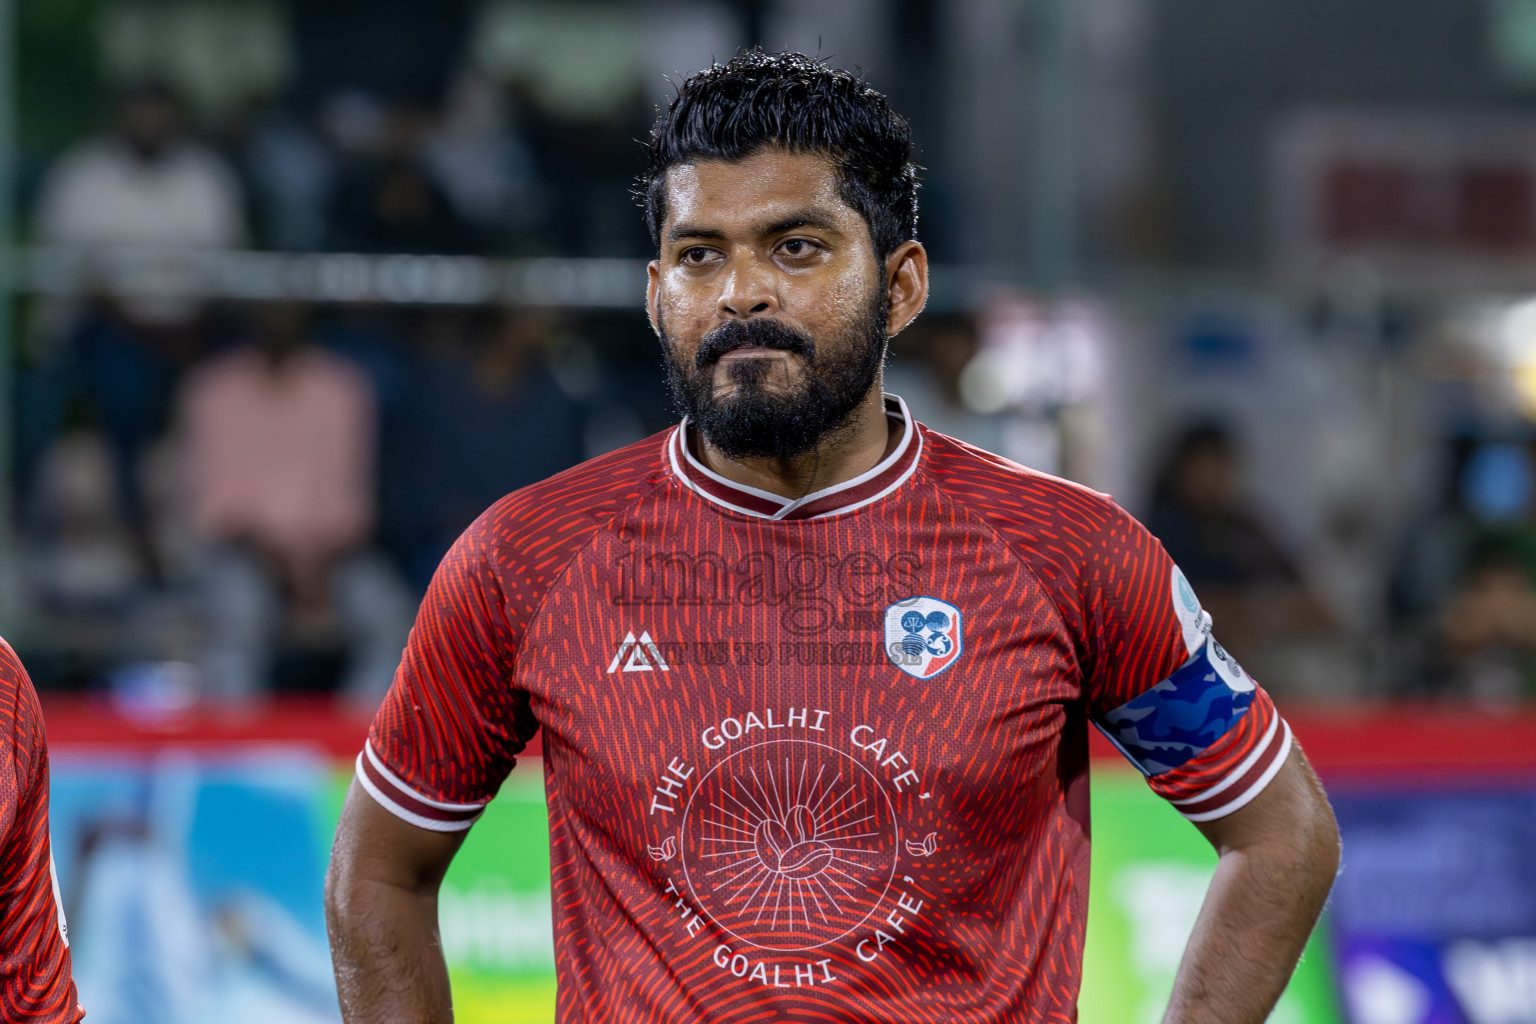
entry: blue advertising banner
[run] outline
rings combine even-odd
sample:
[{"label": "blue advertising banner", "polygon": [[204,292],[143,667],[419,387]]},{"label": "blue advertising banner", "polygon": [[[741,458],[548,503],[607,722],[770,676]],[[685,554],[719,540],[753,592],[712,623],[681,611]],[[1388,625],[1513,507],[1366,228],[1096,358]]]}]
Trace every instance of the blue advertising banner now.
[{"label": "blue advertising banner", "polygon": [[323,757],[291,750],[194,757],[169,751],[151,759],[65,756],[53,759],[50,829],[69,921],[77,987],[91,1024],[272,1024],[340,1024],[320,898],[333,821],[330,808],[335,768]]},{"label": "blue advertising banner", "polygon": [[1330,904],[1339,983],[1351,1024],[1536,1024],[1536,786],[1498,789],[1443,788],[1438,791],[1334,790],[1332,796],[1344,840],[1344,864]]}]

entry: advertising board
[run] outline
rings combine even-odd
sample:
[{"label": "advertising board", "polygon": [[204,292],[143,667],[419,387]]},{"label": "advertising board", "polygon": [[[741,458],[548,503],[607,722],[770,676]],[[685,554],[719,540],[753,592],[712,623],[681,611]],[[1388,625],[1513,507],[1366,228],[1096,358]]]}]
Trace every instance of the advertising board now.
[{"label": "advertising board", "polygon": [[[144,727],[81,705],[46,709],[53,752],[52,829],[81,997],[93,1024],[189,1024],[193,1022],[335,1024],[339,1021],[320,899],[329,847],[365,725],[320,708],[281,708],[256,721]],[[1536,721],[1450,722],[1436,718],[1300,721],[1290,718],[1328,781],[1344,837],[1344,865],[1328,911],[1271,1020],[1283,1024],[1536,1024],[1536,735]],[[1092,791],[1093,863],[1080,1019],[1085,1024],[1151,1024],[1159,1019],[1217,859],[1208,844],[1105,745],[1095,750]],[[467,839],[443,885],[439,915],[458,1019],[465,1024],[542,1024],[553,1019],[554,991],[548,849],[541,760],[525,756]]]}]

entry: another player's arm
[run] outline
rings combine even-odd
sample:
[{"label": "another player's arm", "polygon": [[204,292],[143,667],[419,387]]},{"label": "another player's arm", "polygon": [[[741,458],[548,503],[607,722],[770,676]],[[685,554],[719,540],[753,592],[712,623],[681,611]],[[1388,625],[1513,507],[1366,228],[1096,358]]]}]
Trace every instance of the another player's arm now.
[{"label": "another player's arm", "polygon": [[1293,745],[1285,764],[1261,793],[1234,814],[1196,825],[1219,853],[1218,866],[1180,965],[1164,1024],[1258,1024],[1266,1019],[1291,976],[1335,879],[1340,857],[1339,834],[1328,799],[1299,747]]},{"label": "another player's arm", "polygon": [[42,712],[29,677],[11,647],[0,639],[0,790],[9,790],[10,806],[0,816],[0,1024],[76,1024],[84,1017],[73,982],[67,930],[52,861],[49,831],[49,760]]},{"label": "another player's arm", "polygon": [[354,779],[337,830],[325,891],[326,917],[342,1015],[346,1024],[440,1024],[452,1022],[449,982],[438,929],[438,896],[440,883],[467,832],[440,832],[414,826],[384,809]]}]

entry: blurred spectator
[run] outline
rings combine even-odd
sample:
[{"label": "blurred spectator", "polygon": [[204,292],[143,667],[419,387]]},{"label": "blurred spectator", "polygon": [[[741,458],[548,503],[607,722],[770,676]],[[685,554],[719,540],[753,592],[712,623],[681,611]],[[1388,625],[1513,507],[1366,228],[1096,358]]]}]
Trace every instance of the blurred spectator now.
[{"label": "blurred spectator", "polygon": [[345,635],[351,657],[344,691],[362,704],[377,698],[389,685],[413,615],[411,602],[382,559],[366,549],[375,518],[376,403],[362,370],[310,343],[308,310],[295,305],[273,305],[256,310],[257,344],[227,354],[189,376],[182,399],[193,522],[209,543],[203,581],[208,640],[204,658],[205,684],[216,699],[237,700],[258,694],[269,682],[274,645],[284,636],[299,644],[338,631]]},{"label": "blurred spectator", "polygon": [[[195,648],[196,619],[185,611],[187,603],[174,588],[151,588],[136,537],[121,515],[115,487],[112,454],[100,431],[77,427],[60,438],[45,454],[25,510],[27,532],[18,552],[27,640],[35,670],[44,687],[110,682],[116,690],[117,666],[183,663]],[[146,458],[146,493],[156,542],[167,539],[157,500],[175,481],[164,479],[175,464],[170,446],[159,446]],[[177,550],[168,550],[171,573],[175,574]]]},{"label": "blurred spectator", "polygon": [[1457,437],[1446,446],[1440,491],[1407,525],[1394,550],[1388,580],[1387,607],[1394,629],[1387,674],[1398,693],[1429,693],[1456,686],[1455,656],[1447,647],[1443,619],[1448,602],[1469,577],[1469,571],[1489,550],[1478,540],[1488,524],[1515,522],[1528,515],[1532,496],[1530,469],[1521,447],[1507,444],[1479,444],[1473,438]]},{"label": "blurred spectator", "polygon": [[500,250],[515,252],[525,247],[518,243],[535,228],[540,205],[535,190],[533,155],[515,130],[507,92],[493,77],[471,72],[461,75],[424,147],[423,158],[445,191],[459,217],[501,238]]},{"label": "blurred spectator", "polygon": [[552,105],[529,82],[513,81],[508,88],[516,103],[520,126],[528,141],[542,186],[542,240],[550,252],[571,256],[604,257],[649,257],[654,255],[630,194],[638,167],[634,140],[645,136],[654,112],[637,91],[619,91],[591,109],[562,109]]},{"label": "blurred spectator", "polygon": [[354,151],[344,164],[330,206],[331,249],[371,253],[467,254],[477,252],[482,244],[478,233],[457,213],[426,160],[425,149],[432,122],[428,111],[401,105],[384,112],[377,132],[354,142]]},{"label": "blurred spectator", "polygon": [[1394,597],[1400,613],[1407,614],[1407,641],[1417,640],[1430,686],[1486,703],[1507,703],[1536,694],[1536,472],[1532,464],[1536,454],[1529,445],[1493,441],[1465,447],[1455,476],[1457,486],[1448,507],[1416,528],[1396,569]]},{"label": "blurred spectator", "polygon": [[[125,90],[118,102],[113,130],[103,137],[87,140],[62,157],[44,181],[37,225],[38,238],[45,243],[90,249],[119,246],[191,248],[237,248],[245,240],[241,199],[236,179],[218,156],[189,138],[181,101],[167,86],[152,82]],[[127,305],[136,319],[156,324],[185,323],[196,306],[189,301],[135,299]]]},{"label": "blurred spectator", "polygon": [[1329,615],[1308,591],[1291,559],[1268,530],[1246,506],[1239,493],[1240,466],[1232,437],[1223,426],[1213,423],[1191,425],[1179,439],[1156,479],[1153,508],[1145,522],[1189,580],[1212,617],[1220,640],[1258,676],[1273,646],[1329,625]]},{"label": "blurred spectator", "polygon": [[103,290],[83,307],[53,310],[55,326],[70,339],[67,353],[57,355],[40,373],[55,385],[37,389],[52,400],[30,402],[23,430],[22,466],[31,465],[56,434],[71,391],[86,396],[113,450],[121,509],[149,553],[136,469],[143,451],[163,426],[163,416],[181,369],[204,347],[207,327],[197,295],[195,250],[238,247],[244,243],[242,204],[236,179],[218,157],[189,138],[180,102],[167,87],[150,83],[126,90],[119,100],[114,127],[108,135],[85,142],[60,159],[45,180],[36,231],[40,242],[92,252],[120,247],[147,247],[170,253],[185,249],[187,257],[156,262],[158,295],[118,298]]},{"label": "blurred spectator", "polygon": [[249,195],[258,244],[282,251],[312,251],[322,248],[327,234],[326,209],[336,178],[336,157],[307,117],[283,104],[271,104],[254,100],[242,106],[223,128],[224,147],[237,163]]},{"label": "blurred spectator", "polygon": [[463,529],[503,495],[577,464],[583,457],[586,387],[557,371],[551,357],[563,338],[558,315],[550,311],[517,309],[488,324],[480,317],[454,313],[439,314],[424,326],[421,359],[405,397],[399,449],[391,459],[391,533],[413,586],[423,591],[438,562]]},{"label": "blurred spectator", "polygon": [[112,486],[111,457],[104,439],[94,430],[74,430],[59,440],[49,451],[43,463],[36,495],[28,517],[34,527],[21,554],[30,594],[43,613],[71,616],[121,613],[144,579],[131,536],[119,514]]},{"label": "blurred spectator", "polygon": [[1473,557],[1465,581],[1448,599],[1442,618],[1443,635],[1454,665],[1454,682],[1460,692],[1482,703],[1506,703],[1536,694],[1536,585],[1516,552],[1497,542],[1484,545]]}]

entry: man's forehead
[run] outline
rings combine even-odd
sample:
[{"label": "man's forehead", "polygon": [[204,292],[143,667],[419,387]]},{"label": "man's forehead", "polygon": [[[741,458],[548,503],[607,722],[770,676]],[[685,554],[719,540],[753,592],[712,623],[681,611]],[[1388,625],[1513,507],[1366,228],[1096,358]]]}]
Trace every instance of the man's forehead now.
[{"label": "man's forehead", "polygon": [[817,155],[764,149],[740,161],[702,160],[678,164],[668,170],[665,184],[667,199],[667,227],[696,226],[714,230],[761,231],[808,214],[832,227],[849,225],[861,216],[842,200],[837,169],[829,159]]}]

